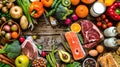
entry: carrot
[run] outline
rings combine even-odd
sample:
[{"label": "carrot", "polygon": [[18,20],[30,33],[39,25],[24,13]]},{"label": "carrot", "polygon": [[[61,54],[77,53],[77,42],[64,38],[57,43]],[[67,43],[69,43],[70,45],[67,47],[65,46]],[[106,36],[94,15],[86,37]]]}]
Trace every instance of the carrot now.
[{"label": "carrot", "polygon": [[13,64],[14,64],[14,61],[13,61],[1,54],[0,53],[0,58],[9,62]]},{"label": "carrot", "polygon": [[0,49],[4,48],[2,47],[4,46],[0,45]]},{"label": "carrot", "polygon": [[8,64],[13,67],[16,67],[14,65],[7,61],[0,58],[0,62],[2,62],[6,64]]}]

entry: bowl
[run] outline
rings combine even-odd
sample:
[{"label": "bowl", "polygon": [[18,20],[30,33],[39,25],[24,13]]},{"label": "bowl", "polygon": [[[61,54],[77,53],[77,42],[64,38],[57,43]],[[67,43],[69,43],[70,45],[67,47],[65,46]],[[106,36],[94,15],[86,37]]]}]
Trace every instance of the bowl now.
[{"label": "bowl", "polygon": [[93,58],[86,58],[83,62],[83,67],[96,67],[96,60]]},{"label": "bowl", "polygon": [[[21,30],[20,30],[20,26],[18,25],[19,24],[11,20],[11,21],[8,21],[4,23],[1,25],[1,28],[0,28],[0,35],[2,37],[2,39],[4,42],[10,42],[16,39],[20,36]],[[12,35],[11,34],[12,32],[17,32],[18,36],[16,36],[16,38],[11,37]],[[15,25],[17,27],[12,30],[12,25]],[[7,27],[5,28],[6,25]],[[15,30],[15,29],[17,29]],[[9,27],[9,28],[8,27]],[[9,34],[8,34],[9,33]],[[8,35],[7,34],[8,34]],[[8,35],[9,35],[9,36]],[[8,36],[8,37],[7,37]]]}]

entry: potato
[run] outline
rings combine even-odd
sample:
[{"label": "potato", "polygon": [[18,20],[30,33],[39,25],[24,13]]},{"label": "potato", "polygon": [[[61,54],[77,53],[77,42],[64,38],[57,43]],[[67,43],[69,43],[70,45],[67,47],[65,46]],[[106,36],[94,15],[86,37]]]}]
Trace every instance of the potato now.
[{"label": "potato", "polygon": [[26,30],[28,27],[28,21],[26,17],[26,16],[23,15],[20,20],[20,25],[23,30]]}]

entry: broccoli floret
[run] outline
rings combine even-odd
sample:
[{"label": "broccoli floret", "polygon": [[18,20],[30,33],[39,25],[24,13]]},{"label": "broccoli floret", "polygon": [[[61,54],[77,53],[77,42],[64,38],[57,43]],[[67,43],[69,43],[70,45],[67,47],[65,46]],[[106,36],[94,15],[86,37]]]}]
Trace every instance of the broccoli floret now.
[{"label": "broccoli floret", "polygon": [[56,16],[59,20],[65,20],[67,17],[68,16],[73,13],[73,10],[69,10],[66,6],[65,8],[62,4],[60,4],[57,9],[55,14]]},{"label": "broccoli floret", "polygon": [[7,56],[11,58],[15,58],[21,54],[21,48],[20,44],[18,40],[14,40],[16,41],[12,41],[14,42],[9,44],[7,43],[6,43],[4,48],[0,50],[0,53],[7,53]]}]

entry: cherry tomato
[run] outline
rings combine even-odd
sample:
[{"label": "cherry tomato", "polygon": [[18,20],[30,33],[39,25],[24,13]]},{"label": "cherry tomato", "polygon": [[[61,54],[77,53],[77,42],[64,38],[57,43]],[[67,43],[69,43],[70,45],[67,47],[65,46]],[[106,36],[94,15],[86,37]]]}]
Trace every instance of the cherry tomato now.
[{"label": "cherry tomato", "polygon": [[109,27],[113,26],[113,23],[112,22],[108,22],[107,25]]},{"label": "cherry tomato", "polygon": [[106,17],[106,15],[104,14],[100,17],[103,19],[107,18]]},{"label": "cherry tomato", "polygon": [[107,25],[106,24],[102,24],[102,28],[105,29],[107,28]]},{"label": "cherry tomato", "polygon": [[97,22],[97,26],[99,27],[102,26],[102,22]]},{"label": "cherry tomato", "polygon": [[101,18],[99,17],[96,18],[97,21],[101,21]]},{"label": "cherry tomato", "polygon": [[107,18],[103,20],[106,22],[107,24],[109,21]]}]

